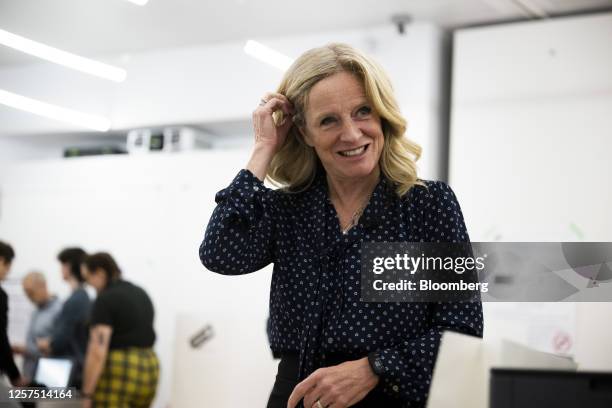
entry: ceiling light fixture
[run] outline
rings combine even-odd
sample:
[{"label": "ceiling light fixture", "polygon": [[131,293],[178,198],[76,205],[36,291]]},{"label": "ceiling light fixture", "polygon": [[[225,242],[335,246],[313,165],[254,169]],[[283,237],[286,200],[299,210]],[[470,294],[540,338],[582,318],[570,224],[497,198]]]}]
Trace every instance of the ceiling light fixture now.
[{"label": "ceiling light fixture", "polygon": [[50,104],[16,94],[0,89],[0,103],[7,106],[59,121],[103,132],[109,131],[112,123],[107,119],[103,117],[83,113],[73,110]]},{"label": "ceiling light fixture", "polygon": [[10,47],[17,50],[54,63],[59,64],[89,74],[117,82],[121,82],[125,80],[127,74],[124,69],[116,67],[83,57],[52,47],[0,29],[0,44]]},{"label": "ceiling light fixture", "polygon": [[293,59],[273,49],[253,40],[248,40],[244,47],[244,52],[249,55],[263,62],[273,66],[283,71],[287,70],[293,62]]}]

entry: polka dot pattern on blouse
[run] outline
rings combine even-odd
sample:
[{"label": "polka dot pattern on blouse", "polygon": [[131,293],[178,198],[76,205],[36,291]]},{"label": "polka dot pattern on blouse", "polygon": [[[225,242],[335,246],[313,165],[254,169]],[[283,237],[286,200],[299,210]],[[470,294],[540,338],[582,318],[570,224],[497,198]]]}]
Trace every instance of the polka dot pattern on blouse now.
[{"label": "polka dot pattern on blouse", "polygon": [[415,186],[402,197],[398,197],[391,182],[382,176],[357,224],[343,235],[333,204],[329,200],[326,178],[320,175],[306,191],[295,193],[270,189],[248,170],[242,169],[228,187],[218,192],[215,198],[217,205],[208,224],[199,252],[202,263],[208,270],[229,275],[235,275],[255,272],[274,262],[270,298],[270,318],[268,328],[270,347],[276,356],[289,352],[300,354],[300,380],[341,355],[346,361],[365,357],[372,352],[377,352],[384,369],[377,388],[398,401],[398,406],[412,408],[425,406],[441,335],[445,329],[481,337],[483,332],[482,308],[479,302],[437,303],[369,303],[360,301],[360,242],[468,242],[469,238],[458,202],[451,188],[443,182],[424,181],[425,186]]}]

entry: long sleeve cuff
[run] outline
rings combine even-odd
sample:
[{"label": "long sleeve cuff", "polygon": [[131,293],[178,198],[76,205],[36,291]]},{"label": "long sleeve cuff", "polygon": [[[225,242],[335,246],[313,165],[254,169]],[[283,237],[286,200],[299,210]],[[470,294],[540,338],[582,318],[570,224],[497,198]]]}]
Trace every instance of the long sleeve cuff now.
[{"label": "long sleeve cuff", "polygon": [[382,367],[382,372],[379,385],[380,389],[386,394],[406,402],[405,407],[423,407],[427,398],[437,350],[441,336],[439,332],[432,330],[428,335],[408,342],[400,347],[384,349],[378,352],[378,360]]},{"label": "long sleeve cuff", "polygon": [[442,334],[446,329],[482,338],[482,311],[480,302],[458,302],[451,304],[439,304],[433,315],[439,323],[417,338],[408,340],[394,347],[383,349],[374,353],[378,367],[373,367],[374,371],[379,370],[380,381],[378,387],[386,394],[405,402],[405,407],[423,407],[427,399]]},{"label": "long sleeve cuff", "polygon": [[267,204],[266,193],[272,190],[264,185],[263,181],[259,180],[252,172],[247,169],[241,169],[228,187],[218,192],[215,196],[215,201],[218,205],[223,202],[227,204],[223,209],[221,220],[237,220],[246,221],[249,227],[256,225],[261,216],[264,212]]}]

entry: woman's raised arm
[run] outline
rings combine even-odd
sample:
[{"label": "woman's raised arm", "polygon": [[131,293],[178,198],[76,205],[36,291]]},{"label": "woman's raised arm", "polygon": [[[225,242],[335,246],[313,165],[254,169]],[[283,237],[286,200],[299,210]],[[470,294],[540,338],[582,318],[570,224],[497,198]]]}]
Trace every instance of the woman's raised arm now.
[{"label": "woman's raised arm", "polygon": [[[204,239],[200,246],[199,257],[204,266],[211,271],[231,275],[250,273],[263,268],[273,261],[275,235],[276,193],[264,185],[263,181],[266,176],[269,164],[276,153],[281,147],[292,124],[291,120],[292,108],[288,100],[281,94],[267,93],[253,114],[253,121],[255,142],[252,155],[245,169],[241,170],[228,187],[218,192],[215,197],[217,205],[207,227]],[[282,110],[285,119],[280,123],[274,123],[273,112]]]}]

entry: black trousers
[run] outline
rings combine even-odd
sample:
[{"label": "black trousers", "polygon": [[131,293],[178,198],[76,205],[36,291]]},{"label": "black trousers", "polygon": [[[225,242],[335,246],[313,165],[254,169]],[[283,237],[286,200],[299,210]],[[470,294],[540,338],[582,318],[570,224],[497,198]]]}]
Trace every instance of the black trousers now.
[{"label": "black trousers", "polygon": [[[295,386],[300,382],[296,380],[298,376],[299,363],[297,354],[284,354],[279,362],[278,371],[274,385],[269,397],[267,408],[286,408],[289,397]],[[377,387],[370,392],[363,400],[352,406],[355,408],[401,408],[402,405],[400,401],[384,394]],[[343,356],[334,356],[327,359],[326,366],[336,365],[346,361],[353,360],[353,358],[343,358]],[[297,407],[310,408],[312,407],[304,407],[301,401]]]}]

